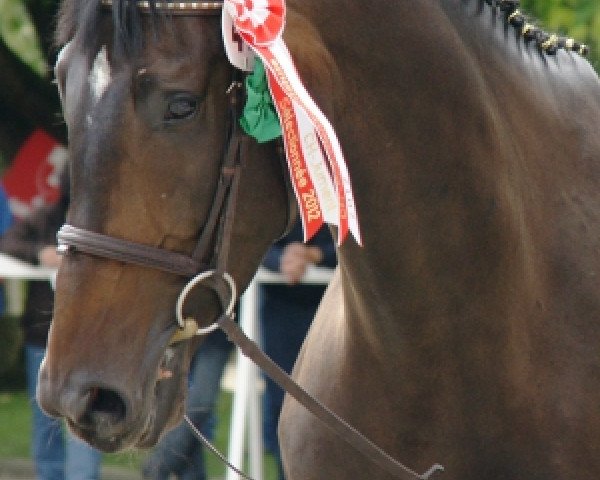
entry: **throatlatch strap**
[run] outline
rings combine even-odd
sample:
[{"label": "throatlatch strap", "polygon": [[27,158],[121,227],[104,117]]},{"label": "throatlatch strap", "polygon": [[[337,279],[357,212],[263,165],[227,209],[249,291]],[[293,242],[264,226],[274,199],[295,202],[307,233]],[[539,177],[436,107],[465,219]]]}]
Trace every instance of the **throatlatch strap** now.
[{"label": "throatlatch strap", "polygon": [[247,475],[227,460],[227,458],[207,439],[190,419],[188,415],[184,415],[184,419],[188,426],[199,441],[219,459],[223,463],[240,477],[246,480],[254,480]]}]

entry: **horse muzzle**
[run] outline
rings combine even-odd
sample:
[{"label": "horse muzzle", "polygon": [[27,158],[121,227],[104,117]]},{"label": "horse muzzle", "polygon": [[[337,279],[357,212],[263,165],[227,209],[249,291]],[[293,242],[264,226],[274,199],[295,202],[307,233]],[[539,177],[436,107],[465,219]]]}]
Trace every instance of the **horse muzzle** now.
[{"label": "horse muzzle", "polygon": [[[41,408],[48,414],[55,417],[64,417],[69,429],[77,436],[99,450],[110,453],[133,448],[147,448],[154,445],[164,430],[180,419],[183,413],[183,400],[185,381],[185,373],[180,367],[182,355],[178,355],[177,362],[173,358],[173,348],[169,348],[169,361],[163,359],[154,376],[148,379],[140,385],[129,388],[112,383],[107,377],[100,378],[98,374],[85,374],[80,371],[58,380],[52,377],[51,371],[44,363],[41,368],[38,383],[37,400]],[[169,417],[161,416],[160,412],[170,412]],[[171,408],[164,408],[164,404],[170,404]],[[165,374],[167,364],[169,375]],[[180,408],[173,408],[174,404]]]}]

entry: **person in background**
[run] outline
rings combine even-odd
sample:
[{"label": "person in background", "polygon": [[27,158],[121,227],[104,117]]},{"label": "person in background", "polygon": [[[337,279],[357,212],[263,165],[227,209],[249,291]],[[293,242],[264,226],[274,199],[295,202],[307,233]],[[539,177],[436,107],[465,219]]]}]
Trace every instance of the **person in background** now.
[{"label": "person in background", "polygon": [[[2,236],[10,227],[13,223],[13,216],[10,209],[9,199],[4,188],[0,184],[0,236]],[[0,284],[0,315],[4,314],[6,307],[6,298],[4,286]]]},{"label": "person in background", "polygon": [[[83,442],[68,434],[65,442],[62,421],[46,416],[38,406],[35,397],[39,367],[45,353],[47,338],[52,316],[54,293],[49,281],[28,281],[27,286],[27,294],[21,322],[24,331],[26,380],[33,413],[32,453],[35,466],[37,480],[100,480],[101,454]],[[57,268],[61,262],[56,250],[56,233],[64,221],[69,202],[68,178],[65,171],[61,188],[61,196],[56,204],[40,207],[24,220],[16,222],[0,239],[0,251],[35,265]]]},{"label": "person in background", "polygon": [[[262,284],[260,290],[260,298],[259,313],[262,337],[262,345],[264,352],[289,374],[292,369],[326,287],[322,285],[304,285],[300,283],[308,267],[312,265],[334,268],[337,261],[334,247],[329,230],[324,227],[308,242],[304,245],[301,224],[298,220],[290,233],[271,247],[263,261],[263,266],[268,269],[280,273],[285,277],[287,284]],[[263,398],[263,435],[266,450],[274,455],[279,471],[279,478],[284,479],[277,433],[277,426],[284,396],[283,390],[269,378],[265,377],[266,386]]]},{"label": "person in background", "polygon": [[[188,396],[186,406],[186,413],[192,422],[206,438],[212,439],[214,427],[216,421],[214,412],[220,387],[221,378],[232,347],[232,345],[220,329],[207,335],[195,354],[190,365]],[[201,442],[196,438],[189,425],[184,421],[162,438],[147,458],[142,469],[143,478],[150,480],[168,480],[172,473],[178,480],[207,480],[204,455],[204,448]]]},{"label": "person in background", "polygon": [[10,209],[9,199],[4,188],[0,184],[0,235],[4,234],[13,223],[13,216]]}]

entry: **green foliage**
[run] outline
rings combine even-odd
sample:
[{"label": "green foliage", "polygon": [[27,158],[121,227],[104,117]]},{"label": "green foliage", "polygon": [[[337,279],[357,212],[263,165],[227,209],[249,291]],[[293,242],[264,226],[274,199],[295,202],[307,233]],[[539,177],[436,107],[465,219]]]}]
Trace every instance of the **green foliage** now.
[{"label": "green foliage", "polygon": [[32,23],[22,2],[18,0],[0,0],[0,36],[7,46],[20,56],[24,63],[28,65],[36,72],[41,75],[45,75],[48,67],[40,49],[37,33]]},{"label": "green foliage", "polygon": [[600,0],[522,0],[523,11],[530,13],[539,19],[542,26],[549,31],[556,32],[573,38],[590,46],[591,50],[589,60],[595,66],[596,71],[600,71]]}]

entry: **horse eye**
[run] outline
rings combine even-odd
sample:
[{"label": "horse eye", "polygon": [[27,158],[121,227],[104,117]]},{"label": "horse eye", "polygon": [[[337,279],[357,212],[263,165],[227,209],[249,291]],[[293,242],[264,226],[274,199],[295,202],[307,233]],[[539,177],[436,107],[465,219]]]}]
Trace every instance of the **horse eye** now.
[{"label": "horse eye", "polygon": [[169,102],[164,118],[167,121],[185,120],[193,117],[197,110],[198,99],[194,97],[186,94],[181,94],[173,97]]}]

